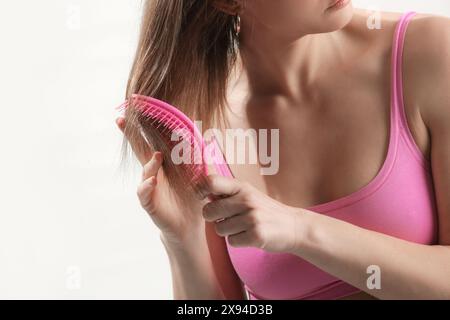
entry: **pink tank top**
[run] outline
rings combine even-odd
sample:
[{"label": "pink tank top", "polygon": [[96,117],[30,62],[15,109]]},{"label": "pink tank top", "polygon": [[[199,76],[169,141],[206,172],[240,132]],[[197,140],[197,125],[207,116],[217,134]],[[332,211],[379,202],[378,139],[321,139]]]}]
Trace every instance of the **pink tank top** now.
[{"label": "pink tank top", "polygon": [[[402,79],[402,51],[407,25],[415,13],[411,12],[403,15],[396,28],[392,51],[392,72],[389,147],[385,161],[377,176],[363,188],[347,196],[308,208],[309,210],[348,222],[361,227],[420,244],[435,244],[437,237],[437,214],[430,165],[418,148],[408,127],[403,104]],[[358,289],[339,279],[334,277],[295,255],[280,253],[270,253],[257,248],[233,248],[226,242],[231,261],[251,300],[266,299],[336,299],[359,292]]]}]

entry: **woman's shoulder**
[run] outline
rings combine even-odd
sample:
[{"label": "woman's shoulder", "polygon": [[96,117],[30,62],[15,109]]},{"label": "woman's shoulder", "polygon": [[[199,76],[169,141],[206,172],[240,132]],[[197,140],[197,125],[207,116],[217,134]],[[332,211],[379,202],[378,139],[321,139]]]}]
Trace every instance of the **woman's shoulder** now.
[{"label": "woman's shoulder", "polygon": [[[450,18],[425,14],[417,14],[410,23],[405,38],[404,55],[405,63],[405,67],[413,70],[410,71],[418,72],[424,76],[435,76],[441,73],[449,70],[450,54]],[[448,67],[445,71],[444,67]]]},{"label": "woman's shoulder", "polygon": [[[404,107],[412,128],[420,128],[419,132],[425,132],[422,128],[432,129],[432,123],[437,123],[433,119],[450,118],[450,109],[447,104],[450,99],[448,87],[450,80],[450,18],[428,14],[417,13],[410,22],[407,29],[402,54],[402,72],[404,100]],[[389,62],[391,56],[395,30],[401,18],[406,13],[357,10],[356,11],[349,30],[353,36],[357,35],[362,47],[371,49],[371,57],[384,57],[380,61]],[[427,150],[426,143],[419,143],[423,150]],[[420,138],[416,137],[418,141],[427,141],[424,137]]]},{"label": "woman's shoulder", "polygon": [[[356,9],[353,18],[346,29],[354,35],[358,35],[368,41],[368,45],[376,45],[390,48],[395,29],[401,18],[407,12],[392,12],[360,9]],[[412,19],[407,30],[407,38],[415,44],[416,49],[421,50],[426,50],[430,55],[436,52],[435,48],[439,45],[446,45],[445,41],[448,42],[450,33],[450,18],[428,14],[417,13]]]},{"label": "woman's shoulder", "polygon": [[447,119],[446,126],[450,117],[450,110],[449,106],[450,96],[448,88],[450,81],[450,18],[425,14],[418,14],[413,19],[409,25],[405,39],[405,44],[403,52],[403,78],[408,80],[405,81],[406,90],[405,94],[410,103],[417,105],[422,118],[430,131],[433,131],[433,124],[441,122],[443,119]]},{"label": "woman's shoulder", "polygon": [[[427,99],[430,91],[424,90],[436,83],[450,82],[450,18],[436,15],[417,13],[410,22],[406,32],[403,50],[403,76],[412,92],[415,100]],[[380,53],[385,57],[390,57],[395,30],[401,18],[406,12],[391,12],[355,9],[354,17],[347,29],[355,39],[359,38],[364,48],[369,48],[376,54]]]}]

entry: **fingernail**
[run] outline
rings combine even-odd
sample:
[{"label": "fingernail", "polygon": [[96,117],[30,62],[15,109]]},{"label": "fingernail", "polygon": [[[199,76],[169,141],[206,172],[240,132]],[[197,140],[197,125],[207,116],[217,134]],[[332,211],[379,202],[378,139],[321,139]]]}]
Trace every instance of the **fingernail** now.
[{"label": "fingernail", "polygon": [[116,124],[120,127],[122,127],[125,123],[125,118],[121,117],[120,117],[116,119]]}]

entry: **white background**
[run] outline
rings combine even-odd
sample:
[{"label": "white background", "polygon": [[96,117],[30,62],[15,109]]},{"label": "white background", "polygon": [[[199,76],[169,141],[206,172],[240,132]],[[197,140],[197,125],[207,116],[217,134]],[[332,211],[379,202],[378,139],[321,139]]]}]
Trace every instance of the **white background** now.
[{"label": "white background", "polygon": [[[133,176],[121,174],[119,164],[121,137],[114,124],[115,114],[114,107],[122,102],[126,82],[135,47],[142,0],[0,0],[0,49],[1,140],[0,175],[0,298],[56,299],[86,298],[91,299],[168,299],[172,298],[170,273],[166,255],[159,241],[159,233],[139,206],[135,194],[138,166]],[[402,11],[413,10],[450,16],[450,2],[446,0],[412,0],[380,1],[354,0],[355,6],[368,7],[375,5],[382,10]]]}]

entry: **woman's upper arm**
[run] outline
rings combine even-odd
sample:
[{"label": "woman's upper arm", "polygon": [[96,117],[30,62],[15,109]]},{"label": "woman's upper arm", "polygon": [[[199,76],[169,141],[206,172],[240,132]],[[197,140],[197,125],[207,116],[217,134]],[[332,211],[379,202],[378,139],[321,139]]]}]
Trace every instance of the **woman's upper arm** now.
[{"label": "woman's upper arm", "polygon": [[431,164],[439,218],[439,244],[450,245],[450,19],[443,17],[425,17],[414,22],[414,28],[418,32],[411,34],[416,46],[415,51],[417,55],[414,59],[415,63],[414,70],[416,96],[422,118],[429,132],[431,143]]},{"label": "woman's upper arm", "polygon": [[[439,243],[445,245],[450,245],[450,100],[445,101],[446,109],[442,108],[440,112],[436,111],[431,113],[430,124],[431,140],[431,159],[432,169],[439,219]],[[447,83],[450,82],[449,78]]]}]

